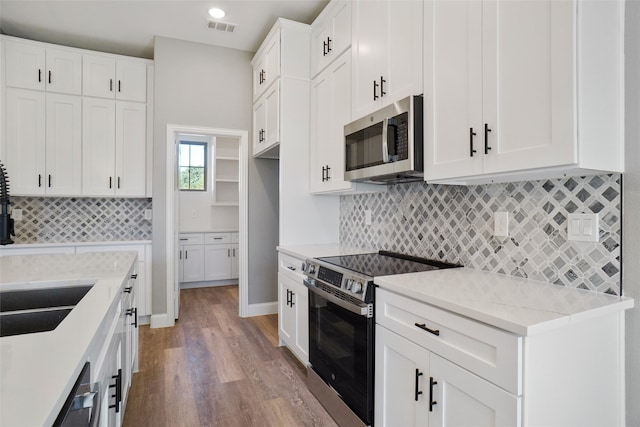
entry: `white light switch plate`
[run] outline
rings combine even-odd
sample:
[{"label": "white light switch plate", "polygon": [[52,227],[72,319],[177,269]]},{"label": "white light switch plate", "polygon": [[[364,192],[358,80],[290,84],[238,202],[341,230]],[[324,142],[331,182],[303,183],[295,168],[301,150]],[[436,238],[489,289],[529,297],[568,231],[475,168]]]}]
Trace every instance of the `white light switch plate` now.
[{"label": "white light switch plate", "polygon": [[152,210],[150,209],[145,209],[144,214],[144,219],[147,220],[151,220],[152,218]]},{"label": "white light switch plate", "polygon": [[599,242],[599,214],[569,214],[568,217],[567,226],[568,240],[574,241]]},{"label": "white light switch plate", "polygon": [[501,237],[508,237],[509,235],[508,224],[509,220],[509,216],[508,212],[494,212],[494,236]]},{"label": "white light switch plate", "polygon": [[23,218],[23,214],[22,209],[12,209],[11,214],[12,219],[16,221],[22,221]]}]

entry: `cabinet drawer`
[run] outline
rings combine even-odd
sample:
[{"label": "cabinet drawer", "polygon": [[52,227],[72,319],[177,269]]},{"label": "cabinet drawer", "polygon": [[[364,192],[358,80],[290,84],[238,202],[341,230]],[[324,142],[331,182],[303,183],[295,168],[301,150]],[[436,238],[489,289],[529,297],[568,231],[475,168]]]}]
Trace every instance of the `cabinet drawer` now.
[{"label": "cabinet drawer", "polygon": [[204,237],[205,244],[226,244],[231,243],[231,233],[206,233]]},{"label": "cabinet drawer", "polygon": [[376,288],[376,322],[406,338],[505,389],[516,395],[521,395],[522,364],[522,337],[498,329],[415,300],[382,289]]},{"label": "cabinet drawer", "polygon": [[179,245],[194,244],[204,244],[204,234],[202,233],[181,233],[179,236]]},{"label": "cabinet drawer", "polygon": [[279,272],[284,274],[289,277],[299,282],[305,278],[301,267],[304,260],[283,253],[279,253]]}]

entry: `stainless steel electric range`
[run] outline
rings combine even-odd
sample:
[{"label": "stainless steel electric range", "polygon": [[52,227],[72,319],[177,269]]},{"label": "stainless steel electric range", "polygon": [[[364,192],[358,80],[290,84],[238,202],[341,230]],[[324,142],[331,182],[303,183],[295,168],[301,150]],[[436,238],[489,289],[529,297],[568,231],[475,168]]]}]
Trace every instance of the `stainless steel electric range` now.
[{"label": "stainless steel electric range", "polygon": [[457,265],[384,251],[374,253],[307,259],[302,269],[307,277],[305,281],[309,294],[309,351],[308,386],[340,426],[373,426],[374,374],[374,306],[375,292],[374,277],[458,267]]}]

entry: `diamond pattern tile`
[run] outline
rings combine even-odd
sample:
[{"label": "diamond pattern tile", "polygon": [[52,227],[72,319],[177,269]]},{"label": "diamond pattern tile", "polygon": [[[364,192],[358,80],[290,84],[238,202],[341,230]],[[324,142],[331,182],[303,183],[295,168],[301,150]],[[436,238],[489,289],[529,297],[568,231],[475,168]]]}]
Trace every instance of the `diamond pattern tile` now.
[{"label": "diamond pattern tile", "polygon": [[[620,294],[621,191],[619,174],[613,174],[515,183],[478,185],[466,187],[415,183],[390,186],[387,192],[341,196],[340,219],[340,242],[346,245],[396,251],[418,256],[459,263],[472,268],[490,271],[618,295]],[[598,213],[600,217],[600,241],[596,243],[567,241],[567,226],[568,213]],[[493,237],[493,213],[498,210],[510,212],[509,238]],[[372,225],[364,226],[364,210],[372,210]]]},{"label": "diamond pattern tile", "polygon": [[144,219],[144,211],[152,207],[151,199],[53,198],[37,197],[11,197],[11,208],[23,210],[23,221],[15,221],[16,243],[51,243],[138,240],[151,240],[152,222]]}]

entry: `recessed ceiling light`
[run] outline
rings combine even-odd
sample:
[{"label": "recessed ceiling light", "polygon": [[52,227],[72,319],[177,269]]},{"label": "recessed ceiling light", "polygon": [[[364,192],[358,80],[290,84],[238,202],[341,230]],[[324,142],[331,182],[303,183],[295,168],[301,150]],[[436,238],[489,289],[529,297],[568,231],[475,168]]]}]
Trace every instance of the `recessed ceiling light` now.
[{"label": "recessed ceiling light", "polygon": [[224,17],[225,16],[225,12],[221,9],[217,8],[211,8],[209,11],[209,15],[214,18],[219,19]]}]

